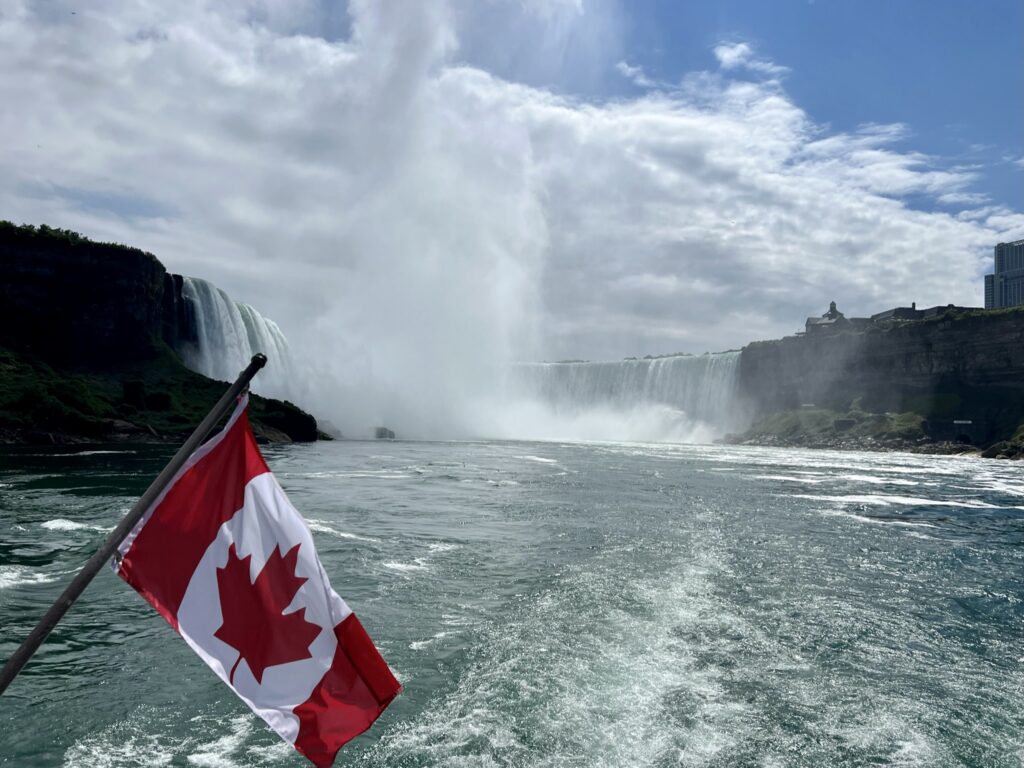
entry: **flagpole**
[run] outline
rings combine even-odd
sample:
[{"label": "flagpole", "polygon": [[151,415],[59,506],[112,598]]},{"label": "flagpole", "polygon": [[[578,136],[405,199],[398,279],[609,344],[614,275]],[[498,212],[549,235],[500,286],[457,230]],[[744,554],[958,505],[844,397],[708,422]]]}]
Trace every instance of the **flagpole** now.
[{"label": "flagpole", "polygon": [[220,399],[115,529],[111,532],[100,548],[86,563],[20,646],[12,655],[0,671],[0,696],[36,651],[59,621],[104,565],[113,555],[122,541],[135,526],[192,454],[198,448],[228,410],[234,406],[237,398],[254,376],[267,362],[266,355],[259,353],[253,356],[249,364]]}]

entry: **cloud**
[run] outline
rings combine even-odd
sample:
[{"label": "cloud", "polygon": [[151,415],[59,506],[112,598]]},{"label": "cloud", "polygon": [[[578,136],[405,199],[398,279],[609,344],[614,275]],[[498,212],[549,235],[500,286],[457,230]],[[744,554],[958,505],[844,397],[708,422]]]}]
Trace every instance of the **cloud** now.
[{"label": "cloud", "polygon": [[723,70],[745,69],[775,78],[781,77],[789,73],[789,68],[779,65],[767,60],[756,58],[752,47],[744,42],[727,43],[723,42],[714,48],[713,52]]},{"label": "cloud", "polygon": [[638,66],[632,66],[624,61],[619,61],[616,65],[616,70],[639,87],[646,88],[654,87],[656,83],[646,76],[642,67]]},{"label": "cloud", "polygon": [[[405,435],[471,434],[485,428],[467,405],[494,391],[508,360],[590,358],[723,349],[790,332],[834,298],[848,314],[867,314],[898,304],[981,303],[981,279],[994,243],[1024,236],[1024,215],[980,202],[971,188],[977,173],[902,147],[912,138],[904,125],[870,125],[838,134],[815,122],[772,77],[754,82],[729,76],[742,69],[773,75],[743,42],[719,47],[720,72],[687,74],[678,88],[653,91],[631,100],[587,100],[497,76],[462,57],[476,46],[459,4],[351,2],[347,20],[332,17],[317,2],[133,3],[0,0],[0,62],[7,108],[0,115],[0,217],[78,229],[95,238],[127,242],[152,250],[174,271],[206,277],[279,322],[307,367],[298,397],[350,433],[380,423],[400,425]],[[560,6],[558,25],[587,18],[570,3]],[[618,71],[633,78],[644,74],[623,61]]]},{"label": "cloud", "polygon": [[959,192],[950,192],[939,195],[937,199],[939,202],[948,205],[981,205],[989,201],[989,197],[981,193]]}]

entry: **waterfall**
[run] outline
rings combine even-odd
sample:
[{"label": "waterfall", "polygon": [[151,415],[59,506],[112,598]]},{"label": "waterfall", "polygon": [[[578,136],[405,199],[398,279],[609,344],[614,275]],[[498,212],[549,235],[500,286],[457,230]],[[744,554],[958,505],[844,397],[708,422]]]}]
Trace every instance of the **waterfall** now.
[{"label": "waterfall", "polygon": [[296,382],[287,340],[275,322],[264,317],[252,306],[232,300],[223,290],[202,279],[183,277],[182,296],[190,307],[195,323],[195,341],[182,342],[179,352],[188,368],[211,378],[223,381],[233,381],[257,351],[264,353],[268,359],[268,364],[254,380],[253,389],[263,394],[280,398],[295,399]]},{"label": "waterfall", "polygon": [[521,394],[543,404],[553,419],[581,424],[589,413],[605,415],[599,433],[614,437],[614,426],[609,426],[609,419],[619,413],[623,439],[708,440],[730,431],[739,431],[746,426],[746,416],[737,399],[739,351],[692,356],[686,355],[604,362],[525,363],[516,366],[511,380]]}]

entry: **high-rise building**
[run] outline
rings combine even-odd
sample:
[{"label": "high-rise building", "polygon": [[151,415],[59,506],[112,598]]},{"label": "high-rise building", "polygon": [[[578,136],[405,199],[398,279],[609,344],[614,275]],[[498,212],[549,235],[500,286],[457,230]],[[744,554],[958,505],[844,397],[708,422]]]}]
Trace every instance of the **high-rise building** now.
[{"label": "high-rise building", "polygon": [[1008,243],[1000,243],[995,246],[994,252],[995,272],[985,276],[985,308],[990,309],[1024,305],[1024,239]]}]

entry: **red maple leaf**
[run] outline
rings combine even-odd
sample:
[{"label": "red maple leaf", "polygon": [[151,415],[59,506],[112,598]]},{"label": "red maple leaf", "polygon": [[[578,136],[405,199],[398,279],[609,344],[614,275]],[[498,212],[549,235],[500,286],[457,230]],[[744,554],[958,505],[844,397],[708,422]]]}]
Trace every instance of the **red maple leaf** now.
[{"label": "red maple leaf", "polygon": [[239,559],[233,543],[229,548],[227,564],[216,570],[223,622],[215,633],[217,638],[239,651],[239,656],[228,675],[231,684],[240,660],[244,658],[257,682],[261,683],[265,668],[311,657],[309,646],[323,628],[305,620],[305,608],[286,614],[282,613],[292,601],[297,591],[307,579],[295,575],[299,543],[282,556],[279,548],[275,549],[253,583],[250,579],[250,555]]}]

